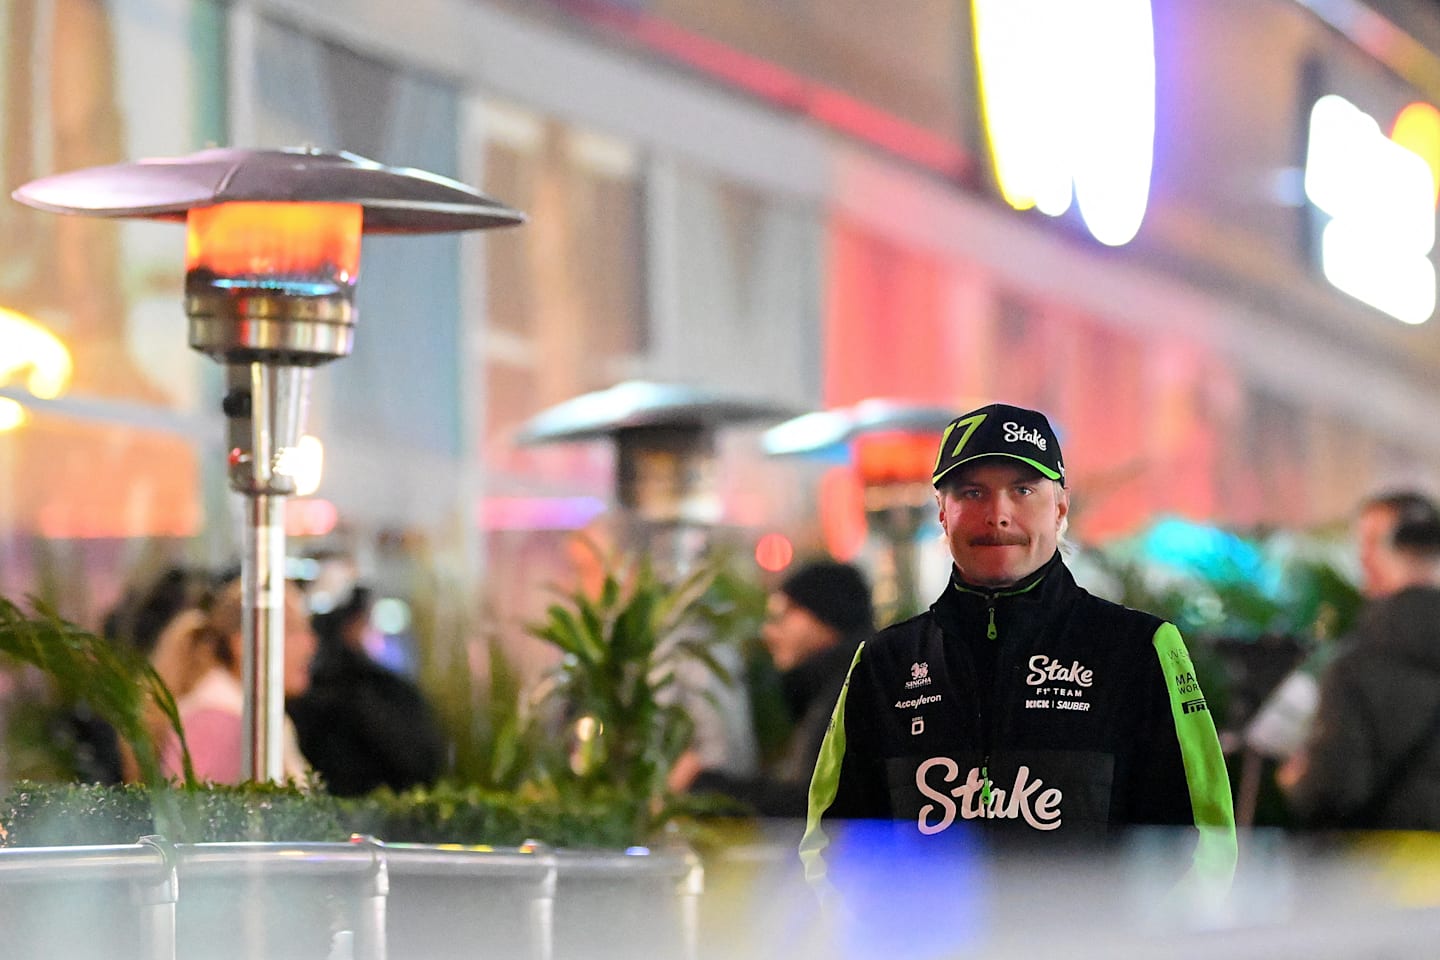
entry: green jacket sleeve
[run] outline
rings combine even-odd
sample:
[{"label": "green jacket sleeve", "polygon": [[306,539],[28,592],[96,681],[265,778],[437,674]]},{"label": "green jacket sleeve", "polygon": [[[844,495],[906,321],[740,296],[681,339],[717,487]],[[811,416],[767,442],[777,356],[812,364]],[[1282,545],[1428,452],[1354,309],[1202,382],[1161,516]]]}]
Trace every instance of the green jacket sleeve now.
[{"label": "green jacket sleeve", "polygon": [[821,820],[838,802],[841,809],[854,806],[854,798],[849,796],[858,759],[853,750],[847,756],[847,702],[864,647],[863,642],[856,651],[830,720],[810,783],[805,832],[800,845],[800,854],[806,877],[812,883],[822,882],[826,872],[824,853],[830,842]]},{"label": "green jacket sleeve", "polygon": [[1173,624],[1165,623],[1154,634],[1153,643],[1165,680],[1171,717],[1179,746],[1194,824],[1199,834],[1191,868],[1181,885],[1203,895],[1224,895],[1232,882],[1238,851],[1233,804],[1229,779],[1215,724],[1195,675],[1194,667],[1180,633]]}]

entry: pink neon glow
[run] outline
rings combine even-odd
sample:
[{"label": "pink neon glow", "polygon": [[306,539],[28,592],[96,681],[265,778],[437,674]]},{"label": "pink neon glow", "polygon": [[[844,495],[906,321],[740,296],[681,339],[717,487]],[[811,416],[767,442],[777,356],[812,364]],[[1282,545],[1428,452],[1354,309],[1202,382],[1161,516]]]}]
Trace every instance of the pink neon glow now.
[{"label": "pink neon glow", "polygon": [[488,530],[567,530],[580,529],[605,510],[606,504],[598,498],[585,496],[569,497],[514,497],[484,497],[478,504],[478,521],[480,528]]}]

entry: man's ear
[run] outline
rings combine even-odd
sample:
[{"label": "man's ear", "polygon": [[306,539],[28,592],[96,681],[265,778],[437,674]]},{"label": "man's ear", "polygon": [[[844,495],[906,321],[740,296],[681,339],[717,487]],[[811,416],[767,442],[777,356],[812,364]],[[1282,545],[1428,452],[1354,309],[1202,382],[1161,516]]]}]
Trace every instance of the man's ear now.
[{"label": "man's ear", "polygon": [[1056,482],[1055,486],[1057,493],[1057,520],[1059,524],[1063,524],[1068,513],[1070,503],[1068,490]]}]

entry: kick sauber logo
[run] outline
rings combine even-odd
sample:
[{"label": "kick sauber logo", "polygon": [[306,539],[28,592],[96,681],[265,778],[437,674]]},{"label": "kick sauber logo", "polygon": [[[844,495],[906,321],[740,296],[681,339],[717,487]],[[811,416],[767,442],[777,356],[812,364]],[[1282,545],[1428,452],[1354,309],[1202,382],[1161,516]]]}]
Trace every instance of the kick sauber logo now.
[{"label": "kick sauber logo", "polygon": [[1091,705],[1087,698],[1089,688],[1094,684],[1094,672],[1077,661],[1072,660],[1068,666],[1043,654],[1038,654],[1030,657],[1025,682],[1033,689],[1024,701],[1025,709],[1067,710],[1085,712],[1090,711]]},{"label": "kick sauber logo", "polygon": [[[948,787],[960,778],[958,763],[947,757],[933,757],[920,764],[916,772],[916,785],[921,794],[933,801],[920,808],[916,826],[921,834],[932,835],[948,829],[956,819],[1022,819],[1032,828],[1042,831],[1054,830],[1061,826],[1062,791],[1055,787],[1046,788],[1042,779],[1032,777],[1027,764],[1018,768],[1013,786],[1008,789],[990,784],[988,805],[983,797],[986,782],[979,767],[972,767],[961,785]],[[931,785],[931,772],[936,770],[940,784]]]},{"label": "kick sauber logo", "polygon": [[932,680],[929,676],[928,662],[914,662],[910,669],[910,673],[911,679],[904,684],[906,689],[913,689],[931,684]]}]

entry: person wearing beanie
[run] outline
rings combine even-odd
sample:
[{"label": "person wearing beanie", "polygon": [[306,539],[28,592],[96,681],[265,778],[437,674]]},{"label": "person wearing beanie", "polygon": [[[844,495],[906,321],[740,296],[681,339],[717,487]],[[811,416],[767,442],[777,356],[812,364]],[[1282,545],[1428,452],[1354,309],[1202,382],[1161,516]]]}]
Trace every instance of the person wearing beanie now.
[{"label": "person wearing beanie", "polygon": [[785,709],[793,725],[782,749],[760,778],[742,778],[711,770],[701,770],[689,785],[691,792],[717,794],[733,798],[766,818],[803,818],[806,813],[809,782],[832,712],[855,652],[874,630],[870,584],[856,566],[827,560],[808,563],[789,575],[769,597],[763,639],[778,672]]}]

